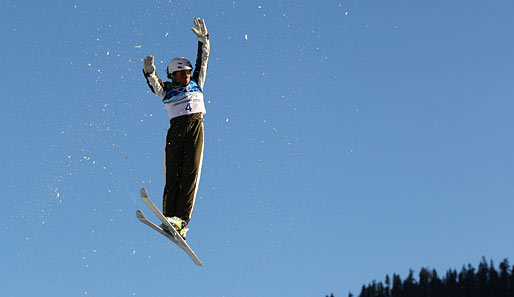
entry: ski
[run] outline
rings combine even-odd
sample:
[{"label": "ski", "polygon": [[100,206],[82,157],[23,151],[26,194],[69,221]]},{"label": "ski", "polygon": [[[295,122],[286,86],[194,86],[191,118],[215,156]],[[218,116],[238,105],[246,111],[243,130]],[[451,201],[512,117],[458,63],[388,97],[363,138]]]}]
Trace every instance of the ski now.
[{"label": "ski", "polygon": [[141,210],[138,210],[136,213],[137,219],[141,222],[150,227],[178,245],[178,241],[176,241],[174,237],[169,233],[168,232],[163,230],[160,226],[158,226],[152,222],[147,219]]},{"label": "ski", "polygon": [[156,225],[147,219],[141,210],[136,211],[136,216],[139,221],[150,227],[164,236],[174,243],[188,254],[195,264],[199,266],[203,266],[203,264],[186,242],[180,235],[171,225],[159,209],[155,205],[150,199],[148,194],[145,188],[142,188],[140,192],[141,198],[145,203],[159,219],[163,224],[167,230],[163,230],[161,227]]}]

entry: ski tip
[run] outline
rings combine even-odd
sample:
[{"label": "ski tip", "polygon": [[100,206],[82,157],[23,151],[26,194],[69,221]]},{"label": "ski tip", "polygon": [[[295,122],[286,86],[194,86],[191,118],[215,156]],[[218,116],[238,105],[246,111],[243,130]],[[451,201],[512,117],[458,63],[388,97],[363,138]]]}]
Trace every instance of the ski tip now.
[{"label": "ski tip", "polygon": [[198,262],[194,261],[194,263],[198,266],[203,267],[204,266],[202,262],[198,260]]},{"label": "ski tip", "polygon": [[145,217],[142,211],[141,210],[137,210],[136,215],[137,219],[140,220],[145,218]]},{"label": "ski tip", "polygon": [[140,193],[141,197],[146,198],[148,198],[148,194],[146,189],[145,188],[141,188]]}]

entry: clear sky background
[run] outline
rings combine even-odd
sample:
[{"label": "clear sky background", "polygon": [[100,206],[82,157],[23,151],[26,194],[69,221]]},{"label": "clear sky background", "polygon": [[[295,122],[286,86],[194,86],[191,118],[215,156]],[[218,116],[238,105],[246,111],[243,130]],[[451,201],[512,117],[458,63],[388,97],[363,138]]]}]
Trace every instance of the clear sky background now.
[{"label": "clear sky background", "polygon": [[[443,273],[469,263],[477,265],[483,255],[497,264],[506,257],[514,262],[514,34],[513,1],[502,0],[490,1],[333,0],[307,1],[236,0],[46,1],[3,0],[0,5],[1,131],[0,285],[1,296],[229,296],[347,296],[349,290],[358,295],[361,285],[397,272],[405,279],[410,268],[432,267]],[[156,204],[161,205],[163,183],[162,154],[169,119],[160,98],[150,93],[142,73],[142,58],[154,54],[158,73],[164,79],[167,62],[179,55],[195,60],[197,43],[190,29],[196,16],[204,17],[211,37],[211,59],[205,87],[207,105],[204,168],[188,241],[206,267],[196,267],[183,251],[135,219],[137,208],[158,222],[139,198],[139,189],[145,186]]]}]

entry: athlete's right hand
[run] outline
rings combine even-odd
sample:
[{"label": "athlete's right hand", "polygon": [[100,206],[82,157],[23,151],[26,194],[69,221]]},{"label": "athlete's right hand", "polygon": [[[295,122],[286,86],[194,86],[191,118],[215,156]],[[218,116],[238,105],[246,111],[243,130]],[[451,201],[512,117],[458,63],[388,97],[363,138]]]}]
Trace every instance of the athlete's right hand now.
[{"label": "athlete's right hand", "polygon": [[156,69],[154,63],[154,57],[150,55],[146,57],[143,62],[144,63],[144,67],[143,69],[146,74],[150,74],[155,72]]}]

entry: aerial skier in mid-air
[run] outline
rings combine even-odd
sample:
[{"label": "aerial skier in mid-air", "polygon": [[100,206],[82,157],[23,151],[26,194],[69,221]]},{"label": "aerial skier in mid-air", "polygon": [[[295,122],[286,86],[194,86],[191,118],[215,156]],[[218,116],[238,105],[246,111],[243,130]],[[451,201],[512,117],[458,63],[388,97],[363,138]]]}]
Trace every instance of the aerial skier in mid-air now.
[{"label": "aerial skier in mid-air", "polygon": [[[203,90],[208,64],[210,49],[209,35],[204,20],[199,18],[195,18],[192,30],[198,41],[198,49],[194,72],[191,62],[183,57],[178,57],[171,60],[167,67],[167,76],[171,81],[163,82],[157,75],[153,56],[147,56],[143,62],[143,72],[151,91],[161,98],[166,107],[170,121],[170,126],[167,134],[164,155],[164,165],[165,183],[163,197],[163,214],[171,225],[177,230],[184,240],[186,239],[187,226],[191,218],[198,189],[202,165],[204,145],[204,135],[203,116],[206,112],[204,101]],[[162,229],[166,230],[162,224]]]}]

